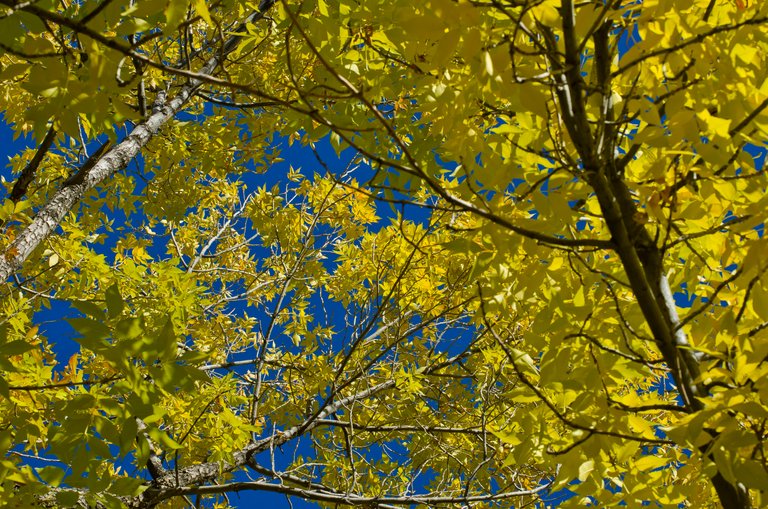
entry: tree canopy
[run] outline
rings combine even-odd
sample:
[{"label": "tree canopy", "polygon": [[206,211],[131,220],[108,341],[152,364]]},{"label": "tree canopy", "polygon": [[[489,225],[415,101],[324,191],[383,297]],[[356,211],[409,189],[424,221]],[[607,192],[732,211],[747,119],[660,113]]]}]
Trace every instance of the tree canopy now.
[{"label": "tree canopy", "polygon": [[764,232],[768,199],[764,166],[768,133],[768,4],[752,1],[394,0],[260,0],[0,0],[0,111],[17,138],[30,141],[3,169],[0,354],[0,497],[13,507],[237,507],[242,492],[268,492],[329,507],[523,507],[563,499],[561,506],[760,507],[768,502],[768,244]]}]

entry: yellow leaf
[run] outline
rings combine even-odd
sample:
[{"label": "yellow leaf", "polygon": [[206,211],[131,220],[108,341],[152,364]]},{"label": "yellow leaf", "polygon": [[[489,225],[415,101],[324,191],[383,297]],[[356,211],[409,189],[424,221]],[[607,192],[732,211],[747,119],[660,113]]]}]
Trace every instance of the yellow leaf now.
[{"label": "yellow leaf", "polygon": [[487,73],[491,76],[495,75],[494,74],[494,71],[493,62],[489,52],[487,50],[484,54],[485,65],[485,69]]},{"label": "yellow leaf", "polygon": [[583,307],[585,304],[585,296],[584,287],[580,286],[576,294],[573,299],[573,304],[577,307]]},{"label": "yellow leaf", "polygon": [[212,20],[207,6],[205,0],[195,0],[194,4],[195,10],[206,22],[209,26],[213,26]]},{"label": "yellow leaf", "polygon": [[318,9],[321,15],[328,18],[329,14],[328,7],[327,3],[323,0],[319,0],[317,6],[318,4]]},{"label": "yellow leaf", "polygon": [[757,47],[751,45],[743,44],[735,44],[731,53],[733,60],[735,64],[738,59],[744,64],[751,64],[754,58],[757,53]]},{"label": "yellow leaf", "polygon": [[592,471],[594,470],[594,460],[589,460],[579,465],[578,477],[579,481],[584,482]]},{"label": "yellow leaf", "polygon": [[548,270],[552,271],[556,271],[562,267],[564,263],[564,261],[563,257],[554,257],[548,266]]},{"label": "yellow leaf", "polygon": [[531,10],[540,23],[546,26],[555,26],[559,23],[560,15],[556,7],[557,3],[555,0],[548,0],[539,4]]},{"label": "yellow leaf", "polygon": [[641,458],[635,463],[635,467],[640,471],[647,471],[655,469],[660,467],[666,465],[668,461],[667,458],[650,455],[646,455]]},{"label": "yellow leaf", "polygon": [[729,131],[731,120],[717,117],[712,115],[706,110],[705,110],[697,114],[698,118],[705,123],[707,133],[716,135],[725,138],[729,137]]}]

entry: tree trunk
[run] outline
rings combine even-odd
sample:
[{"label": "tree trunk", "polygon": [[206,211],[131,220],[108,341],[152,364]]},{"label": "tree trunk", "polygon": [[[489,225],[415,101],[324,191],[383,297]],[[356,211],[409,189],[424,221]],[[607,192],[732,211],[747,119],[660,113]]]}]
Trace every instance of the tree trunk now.
[{"label": "tree trunk", "polygon": [[[75,182],[66,183],[54,194],[53,198],[37,212],[31,224],[22,230],[0,256],[0,280],[5,281],[18,270],[35,249],[54,231],[64,217],[82,198],[88,191],[127,166],[130,162],[157,133],[161,127],[174,117],[191,98],[203,82],[192,77],[171,100],[160,100],[155,106],[151,115],[144,121],[136,125],[128,136],[119,143],[109,149]],[[224,58],[236,48],[240,36],[232,36],[224,42],[220,50],[213,52],[216,56],[210,58],[197,72],[202,75],[209,75],[217,68]],[[240,24],[253,23],[263,18],[267,10],[274,4],[274,0],[261,0],[258,10],[246,17]]]}]

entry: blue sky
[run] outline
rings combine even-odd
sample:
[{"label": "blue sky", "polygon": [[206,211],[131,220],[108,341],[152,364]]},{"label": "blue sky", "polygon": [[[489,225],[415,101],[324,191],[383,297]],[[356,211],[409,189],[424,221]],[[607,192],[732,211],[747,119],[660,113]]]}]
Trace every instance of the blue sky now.
[{"label": "blue sky", "polygon": [[[283,161],[274,164],[265,172],[260,174],[250,173],[243,179],[249,188],[254,189],[258,186],[285,183],[284,178],[290,168],[299,169],[307,176],[323,171],[322,166],[309,148],[296,145],[288,147],[285,139],[275,139],[273,148],[280,149]],[[65,363],[70,356],[79,349],[78,343],[73,339],[75,332],[65,320],[80,314],[66,302],[51,300],[51,308],[37,313],[36,321],[41,324],[41,332],[56,341],[55,351],[60,362]],[[268,505],[278,508],[291,506],[283,495],[266,492],[244,492],[232,494],[230,498],[237,507],[250,507],[256,505]],[[29,137],[12,141],[12,130],[4,122],[0,122],[0,153],[3,163],[26,148],[35,146],[34,141]],[[327,139],[317,143],[317,152],[331,168],[343,167],[354,154],[349,151],[338,157]],[[283,450],[276,451],[275,458],[278,468],[282,465],[287,465],[294,453],[305,455],[312,454],[306,439],[297,445],[291,444]],[[106,241],[98,250],[107,255],[120,237],[119,230],[107,235]],[[427,216],[426,211],[407,206],[405,213],[414,219],[423,221]],[[380,205],[379,210],[382,217],[381,224],[386,224],[394,216],[394,212],[388,205]],[[557,503],[572,495],[567,490],[553,496],[548,500]],[[690,306],[691,297],[679,292],[677,296],[678,304]],[[293,499],[291,505],[295,508],[315,507],[315,504]],[[133,217],[123,219],[139,225],[144,218],[139,210]],[[8,166],[4,164],[0,174],[8,181],[12,181],[14,176],[10,175]],[[165,247],[159,245],[149,251],[158,257],[164,255]],[[232,310],[238,313],[249,312],[243,306],[234,306]],[[260,458],[269,465],[269,453],[263,453]],[[236,480],[248,480],[244,473],[236,475]],[[344,313],[341,309],[338,316],[343,317]],[[135,192],[140,193],[142,189],[138,187]]]},{"label": "blue sky", "polygon": [[[310,176],[316,172],[323,172],[322,166],[309,148],[296,145],[287,148],[285,139],[277,139],[274,144],[275,148],[281,149],[283,161],[273,164],[266,173],[259,174],[251,173],[245,180],[248,187],[254,188],[265,184],[269,186],[284,182],[284,178],[290,167],[301,170],[305,175]],[[50,309],[39,312],[36,317],[43,333],[52,338],[56,337],[56,352],[60,362],[64,362],[80,347],[74,340],[74,331],[63,318],[75,316],[77,312],[66,302],[52,300]],[[26,148],[35,148],[35,141],[30,137],[13,140],[13,131],[4,121],[0,119],[0,160],[2,164],[0,175],[8,182],[14,179],[6,162]],[[275,507],[290,507],[283,495],[264,492],[243,492],[231,496],[232,500],[239,500],[238,507],[249,507],[255,504],[268,504]],[[353,154],[349,151],[338,157],[327,139],[317,143],[319,155],[333,168],[343,167]],[[696,301],[696,296],[688,293],[684,287],[674,297],[680,307],[689,307]],[[756,167],[761,168],[766,158],[766,148],[753,146],[746,148],[756,160]],[[414,207],[407,207],[406,213],[411,219],[422,220],[426,217],[425,212]],[[385,204],[379,207],[383,225],[393,217],[393,211]],[[276,457],[278,464],[288,460],[295,450],[290,445],[282,454],[279,450]],[[113,233],[101,248],[108,252],[118,238],[118,233]],[[293,499],[293,507],[298,508],[316,506],[313,504]],[[298,448],[299,453],[307,454],[310,450],[305,443]],[[128,220],[141,222],[142,217],[140,212]],[[159,256],[165,249],[157,245],[153,252]],[[240,475],[239,480],[245,480],[245,476]],[[243,313],[244,309],[235,310]]]},{"label": "blue sky", "polygon": [[[40,325],[40,332],[56,343],[54,349],[59,363],[65,364],[71,355],[79,350],[79,345],[74,339],[76,332],[65,319],[82,315],[65,301],[53,299],[50,303],[50,308],[37,312],[34,322]],[[16,175],[11,174],[8,160],[28,148],[37,148],[31,136],[13,139],[13,131],[3,117],[0,121],[0,173],[5,182],[14,182]],[[270,171],[256,178],[247,184],[255,186],[278,183],[286,172],[289,166],[308,168],[318,166],[312,154],[305,149],[302,153],[295,149],[287,151],[284,161]],[[285,496],[277,493],[244,491],[230,496],[237,507],[248,507],[266,505],[277,508],[290,507]],[[119,232],[113,232],[99,249],[104,255],[108,253],[120,236]],[[292,447],[284,452],[280,450],[276,451],[276,459],[278,467],[287,463],[293,451]],[[314,507],[317,505],[298,500],[292,500],[293,508]],[[152,253],[158,255],[164,252],[164,246],[156,246]],[[331,157],[330,148],[323,146],[323,157]],[[124,220],[141,221],[140,213],[137,217],[127,218],[123,215]],[[249,480],[243,475],[238,475],[236,480]],[[300,446],[306,453],[310,451],[306,446]]]},{"label": "blue sky", "polygon": [[[248,172],[239,178],[246,184],[248,191],[264,185],[271,186],[277,184],[284,188],[287,181],[285,177],[291,168],[299,170],[310,179],[315,173],[324,173],[323,164],[318,161],[318,155],[329,168],[343,168],[355,154],[349,150],[338,155],[328,139],[320,140],[316,145],[316,152],[297,144],[289,147],[285,138],[276,138],[272,144],[272,150],[280,150],[282,161],[272,164],[264,173]],[[54,351],[60,364],[65,365],[71,355],[79,351],[79,345],[75,338],[77,333],[66,320],[83,315],[64,300],[50,299],[47,307],[36,313],[35,322],[40,325],[40,332],[54,342]],[[4,120],[0,118],[0,160],[2,164],[0,175],[7,182],[13,183],[16,177],[11,172],[8,160],[26,149],[36,149],[36,141],[29,136],[13,140],[13,130]],[[289,504],[285,496],[277,493],[244,491],[229,496],[237,507],[250,507],[256,505],[269,505],[277,508],[292,507],[297,509],[316,506],[316,504],[293,498]],[[139,210],[128,218],[121,212],[115,218],[117,223],[111,232],[101,230],[103,242],[92,247],[102,254],[113,260],[112,249],[121,236],[119,221],[137,226],[145,219]],[[307,438],[275,451],[275,461],[278,468],[289,464],[294,454],[308,456],[313,453]],[[387,225],[398,212],[404,212],[414,220],[424,222],[428,216],[428,211],[414,207],[408,207],[395,209],[382,204],[379,208],[381,219],[379,226]],[[147,250],[156,257],[165,257],[165,240],[162,245],[158,244]],[[339,326],[343,328],[344,308],[339,304],[330,308],[341,321]],[[231,311],[240,314],[254,312],[241,305],[233,305]],[[270,465],[269,451],[259,455],[265,465]],[[142,193],[144,186],[139,179],[134,194]],[[234,480],[248,481],[245,473],[238,473]],[[251,357],[245,353],[232,359]],[[296,348],[289,343],[285,343],[287,348]]]}]

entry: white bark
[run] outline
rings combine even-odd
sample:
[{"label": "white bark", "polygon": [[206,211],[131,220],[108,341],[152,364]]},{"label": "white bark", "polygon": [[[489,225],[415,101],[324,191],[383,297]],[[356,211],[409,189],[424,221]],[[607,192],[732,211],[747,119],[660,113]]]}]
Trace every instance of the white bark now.
[{"label": "white bark", "polygon": [[[160,128],[175,116],[190,99],[201,84],[201,80],[191,79],[173,98],[155,106],[151,115],[143,122],[135,126],[129,135],[119,143],[109,149],[88,172],[82,182],[64,186],[56,192],[51,200],[37,212],[31,224],[24,228],[0,256],[0,281],[5,281],[18,270],[31,254],[56,228],[64,217],[82,198],[87,192],[126,166],[158,132]],[[239,37],[235,36],[225,41],[220,51],[215,51],[216,56],[209,59],[199,70],[199,75],[209,75],[218,67],[222,58],[236,48]],[[246,17],[241,24],[252,23],[264,17],[266,10],[274,4],[273,0],[262,0],[259,10]]]},{"label": "white bark", "polygon": [[354,402],[363,400],[382,391],[395,387],[395,380],[387,380],[364,390],[336,401],[301,423],[275,435],[253,442],[242,449],[234,453],[231,463],[223,462],[211,462],[194,465],[169,473],[163,478],[157,479],[149,489],[131,501],[128,505],[132,507],[140,507],[151,506],[167,497],[169,491],[173,493],[174,488],[203,484],[217,478],[224,472],[229,472],[246,465],[253,456],[267,450],[271,447],[278,447],[301,435],[306,433],[321,425],[322,421],[342,408]]},{"label": "white bark", "polygon": [[191,83],[184,86],[178,94],[162,108],[142,123],[137,125],[125,139],[107,151],[85,176],[81,183],[65,186],[58,190],[50,201],[39,210],[32,222],[17,236],[15,240],[5,251],[0,259],[0,280],[5,280],[18,270],[38,245],[53,232],[70,209],[91,189],[126,166],[152,138],[164,124],[170,120],[192,96],[195,86]]}]

